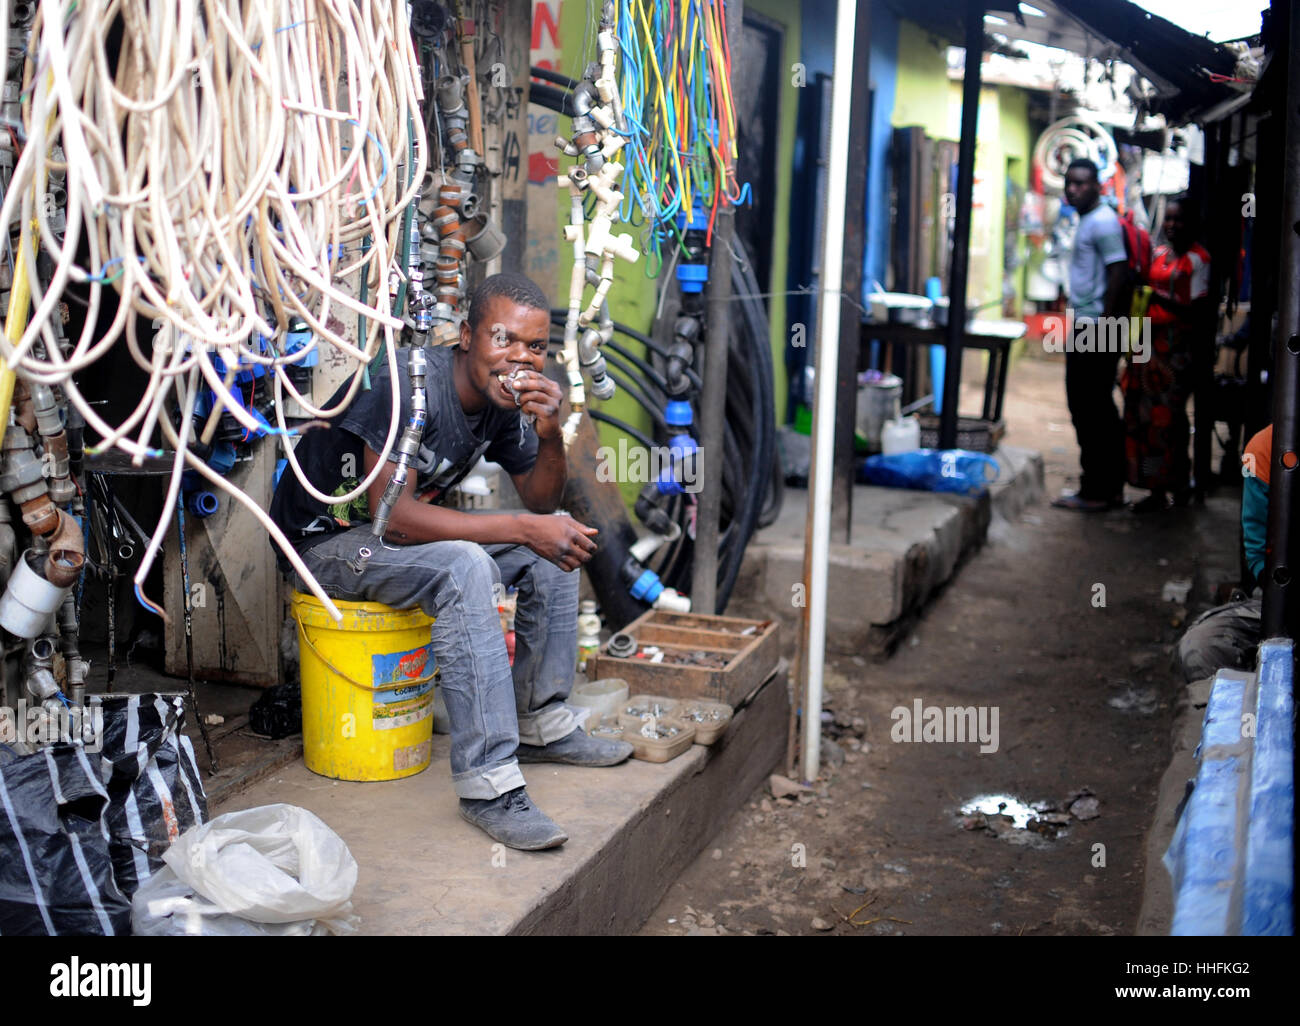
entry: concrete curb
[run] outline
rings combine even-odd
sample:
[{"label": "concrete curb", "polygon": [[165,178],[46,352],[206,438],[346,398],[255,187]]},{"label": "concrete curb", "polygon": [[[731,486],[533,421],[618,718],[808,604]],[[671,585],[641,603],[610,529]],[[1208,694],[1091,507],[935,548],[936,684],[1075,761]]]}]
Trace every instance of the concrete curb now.
[{"label": "concrete curb", "polygon": [[[1044,495],[1044,464],[1040,452],[1004,446],[994,454],[1001,469],[1000,480],[979,497],[859,485],[854,488],[852,542],[830,545],[827,653],[885,658],[911,629],[927,603],[954,577],[962,562],[985,542],[994,512],[1009,520],[1017,520],[1024,508]],[[777,523],[760,533],[748,548],[728,613],[778,619],[783,623],[787,657],[791,655],[798,636],[799,590],[803,577],[805,492],[787,492],[786,507]]]},{"label": "concrete curb", "polygon": [[1213,681],[1196,756],[1196,778],[1162,861],[1173,881],[1173,911],[1170,934],[1184,936],[1289,935],[1292,931],[1294,783],[1292,774],[1293,668],[1291,642],[1273,639],[1260,645],[1258,673],[1221,669]]}]

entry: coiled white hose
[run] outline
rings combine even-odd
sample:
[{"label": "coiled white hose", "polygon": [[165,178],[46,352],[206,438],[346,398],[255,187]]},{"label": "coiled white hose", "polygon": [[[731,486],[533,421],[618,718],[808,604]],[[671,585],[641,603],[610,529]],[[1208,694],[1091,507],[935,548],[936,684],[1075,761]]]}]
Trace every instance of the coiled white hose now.
[{"label": "coiled white hose", "polygon": [[[184,462],[253,511],[316,595],[337,612],[267,515],[247,496],[184,450],[199,389],[211,388],[216,403],[199,437],[209,438],[222,411],[250,430],[261,426],[232,394],[234,373],[258,364],[270,369],[279,401],[286,386],[309,417],[327,418],[340,410],[316,408],[290,384],[285,370],[321,346],[332,346],[354,365],[344,402],[350,402],[381,344],[395,369],[394,334],[403,324],[389,309],[388,274],[406,261],[399,249],[403,211],[416,197],[425,172],[424,120],[418,109],[418,74],[403,3],[362,0],[42,0],[33,23],[22,83],[22,122],[27,137],[0,208],[0,231],[18,222],[30,269],[39,246],[54,264],[46,283],[31,279],[33,314],[17,342],[0,339],[0,353],[22,378],[58,385],[103,441],[142,461],[156,426],[177,449],[166,507],[135,580],[141,584],[162,543]],[[88,404],[73,380],[120,342],[150,378],[138,405],[119,425],[108,424]],[[86,326],[65,351],[52,324],[65,289],[89,283]],[[363,494],[380,470],[397,435],[398,396],[394,394],[393,421],[376,469],[347,496],[324,496],[302,481],[316,498],[345,503]],[[64,232],[55,233],[46,191],[50,172],[63,175],[67,197]],[[314,337],[308,347],[286,355],[277,346],[297,317],[308,323]],[[97,323],[103,288],[118,292],[118,315],[101,335]],[[153,319],[158,330],[148,351],[135,336],[135,316]],[[365,329],[354,344],[345,337],[340,311],[361,316]],[[9,9],[0,12],[0,58],[7,56]],[[85,237],[91,266],[77,265],[77,246]],[[179,434],[163,411],[169,404],[181,413]],[[278,411],[279,432],[290,433]],[[290,450],[294,474],[304,477]]]}]

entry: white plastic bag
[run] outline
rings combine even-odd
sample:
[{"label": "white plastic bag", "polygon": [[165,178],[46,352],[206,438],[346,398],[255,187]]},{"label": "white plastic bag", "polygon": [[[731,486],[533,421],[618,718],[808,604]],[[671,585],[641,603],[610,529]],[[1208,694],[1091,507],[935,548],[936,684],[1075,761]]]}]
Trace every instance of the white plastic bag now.
[{"label": "white plastic bag", "polygon": [[[298,935],[325,930],[335,933],[354,933],[358,920],[351,912],[351,896],[357,880],[357,864],[344,842],[317,817],[306,810],[286,804],[276,804],[222,815],[181,835],[162,857],[170,870],[159,873],[160,880],[147,891],[142,887],[133,908],[133,924],[138,932],[190,933],[189,924],[208,924],[212,933],[235,931],[239,924],[217,922],[223,912],[252,924],[268,924],[290,928],[248,931],[261,934]],[[158,930],[148,917],[171,916],[171,929]]]},{"label": "white plastic bag", "polygon": [[198,895],[193,888],[179,879],[171,868],[165,866],[147,880],[132,896],[132,933],[139,936],[301,936],[327,933],[328,929],[312,920],[283,924],[257,923],[228,913]]}]

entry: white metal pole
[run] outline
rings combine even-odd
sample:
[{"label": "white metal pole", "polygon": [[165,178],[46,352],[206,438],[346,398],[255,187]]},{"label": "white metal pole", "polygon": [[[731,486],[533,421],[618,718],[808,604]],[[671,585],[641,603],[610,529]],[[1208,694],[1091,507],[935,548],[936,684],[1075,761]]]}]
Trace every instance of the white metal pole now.
[{"label": "white metal pole", "polygon": [[805,536],[806,596],[809,614],[803,662],[806,673],[803,710],[803,778],[810,782],[817,777],[819,766],[830,533],[830,515],[839,339],[842,304],[843,254],[849,151],[850,121],[857,0],[838,0],[832,85],[830,142],[827,179],[826,224],[821,261],[823,272],[818,318],[818,340],[816,352],[816,392],[812,428],[814,444],[809,487],[808,529]]}]

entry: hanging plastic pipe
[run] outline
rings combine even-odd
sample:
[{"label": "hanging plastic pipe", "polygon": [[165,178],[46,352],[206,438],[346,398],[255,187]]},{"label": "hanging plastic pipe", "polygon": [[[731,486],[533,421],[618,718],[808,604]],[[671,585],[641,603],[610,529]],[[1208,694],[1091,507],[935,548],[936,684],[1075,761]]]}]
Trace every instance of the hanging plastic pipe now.
[{"label": "hanging plastic pipe", "polygon": [[587,179],[585,169],[574,166],[569,175],[559,175],[561,187],[568,187],[571,191],[571,205],[570,224],[565,227],[565,237],[574,247],[574,262],[571,274],[568,309],[564,334],[564,345],[560,359],[568,378],[571,413],[562,429],[562,437],[566,450],[573,442],[586,400],[578,352],[578,320],[580,313],[586,272],[585,223],[582,198]]}]

